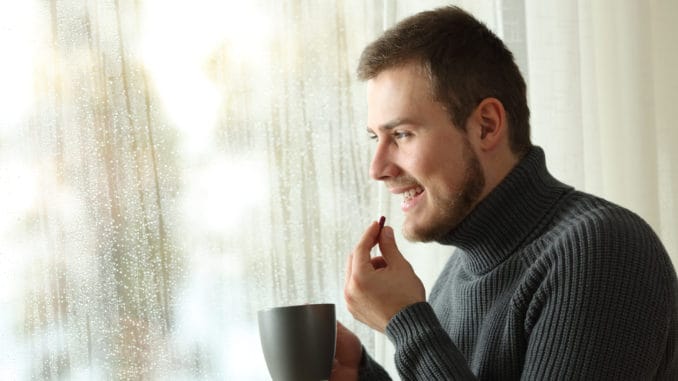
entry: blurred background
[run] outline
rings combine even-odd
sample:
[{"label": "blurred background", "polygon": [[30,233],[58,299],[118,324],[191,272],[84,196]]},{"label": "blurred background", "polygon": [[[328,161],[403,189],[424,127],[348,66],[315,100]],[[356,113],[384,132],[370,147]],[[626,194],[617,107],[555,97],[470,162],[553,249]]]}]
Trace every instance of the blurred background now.
[{"label": "blurred background", "polygon": [[[395,199],[366,175],[373,147],[365,132],[365,87],[353,75],[361,49],[388,27],[408,15],[451,2],[412,0],[252,0],[0,0],[0,223],[0,380],[269,380],[258,338],[255,311],[277,305],[330,302],[338,304],[338,318],[359,335],[367,349],[395,375],[390,342],[352,319],[343,302],[344,263],[368,223],[384,214],[397,231],[402,219]],[[673,115],[678,92],[678,26],[678,1],[611,1],[470,0],[454,2],[475,14],[509,44],[528,83],[534,143],[546,149],[548,167],[559,179],[632,209],[653,226],[678,264],[678,132]],[[428,289],[454,248],[408,243],[396,236]]]}]

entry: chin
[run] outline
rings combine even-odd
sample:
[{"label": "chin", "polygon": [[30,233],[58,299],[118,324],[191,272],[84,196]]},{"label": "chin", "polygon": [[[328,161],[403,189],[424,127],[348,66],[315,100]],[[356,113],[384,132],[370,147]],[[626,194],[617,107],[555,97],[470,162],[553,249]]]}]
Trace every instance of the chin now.
[{"label": "chin", "polygon": [[432,222],[420,224],[415,223],[406,219],[403,225],[402,234],[407,240],[413,242],[431,242],[438,241],[443,236],[453,229],[457,225],[456,223],[442,222]]}]

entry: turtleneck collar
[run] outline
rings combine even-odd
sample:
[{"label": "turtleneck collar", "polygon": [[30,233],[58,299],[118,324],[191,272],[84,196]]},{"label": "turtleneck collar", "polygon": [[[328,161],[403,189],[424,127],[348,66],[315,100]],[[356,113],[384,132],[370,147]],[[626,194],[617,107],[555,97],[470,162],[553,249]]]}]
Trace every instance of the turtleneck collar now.
[{"label": "turtleneck collar", "polygon": [[483,273],[487,272],[503,261],[522,245],[525,240],[561,197],[572,188],[560,182],[550,175],[547,171],[543,149],[533,146],[524,158],[518,163],[498,186],[490,192],[456,228],[437,242],[442,244],[453,245],[462,250],[455,255],[463,255],[469,270],[475,273]]}]

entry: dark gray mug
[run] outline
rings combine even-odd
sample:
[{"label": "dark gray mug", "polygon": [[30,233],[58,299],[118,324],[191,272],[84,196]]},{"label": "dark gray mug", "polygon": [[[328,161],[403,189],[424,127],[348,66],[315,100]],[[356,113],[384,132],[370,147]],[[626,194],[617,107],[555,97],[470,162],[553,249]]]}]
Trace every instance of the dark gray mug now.
[{"label": "dark gray mug", "polygon": [[259,334],[264,355],[271,376],[274,381],[311,381],[328,380],[331,372],[335,352],[336,336],[336,317],[334,304],[310,304],[303,305],[279,307],[258,311]]}]

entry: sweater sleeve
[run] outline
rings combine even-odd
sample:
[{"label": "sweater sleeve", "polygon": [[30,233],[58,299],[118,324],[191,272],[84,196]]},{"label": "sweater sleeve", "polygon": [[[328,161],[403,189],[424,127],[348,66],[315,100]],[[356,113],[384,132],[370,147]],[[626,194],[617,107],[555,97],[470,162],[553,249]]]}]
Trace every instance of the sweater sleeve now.
[{"label": "sweater sleeve", "polygon": [[363,346],[362,357],[359,369],[358,380],[361,381],[391,381],[391,379],[387,372],[375,361],[369,355]]},{"label": "sweater sleeve", "polygon": [[641,380],[672,378],[676,376],[674,367],[676,356],[676,278],[670,259],[652,232],[643,223],[609,223],[602,220],[594,221],[577,226],[555,245],[542,264],[545,275],[526,313],[525,328],[528,337],[522,378],[532,380],[580,379]]},{"label": "sweater sleeve", "polygon": [[466,360],[443,329],[430,304],[422,302],[406,307],[393,317],[386,328],[386,334],[396,347],[395,360],[396,366],[403,380],[439,380],[443,381],[462,380],[474,380],[475,377],[469,368]]}]

